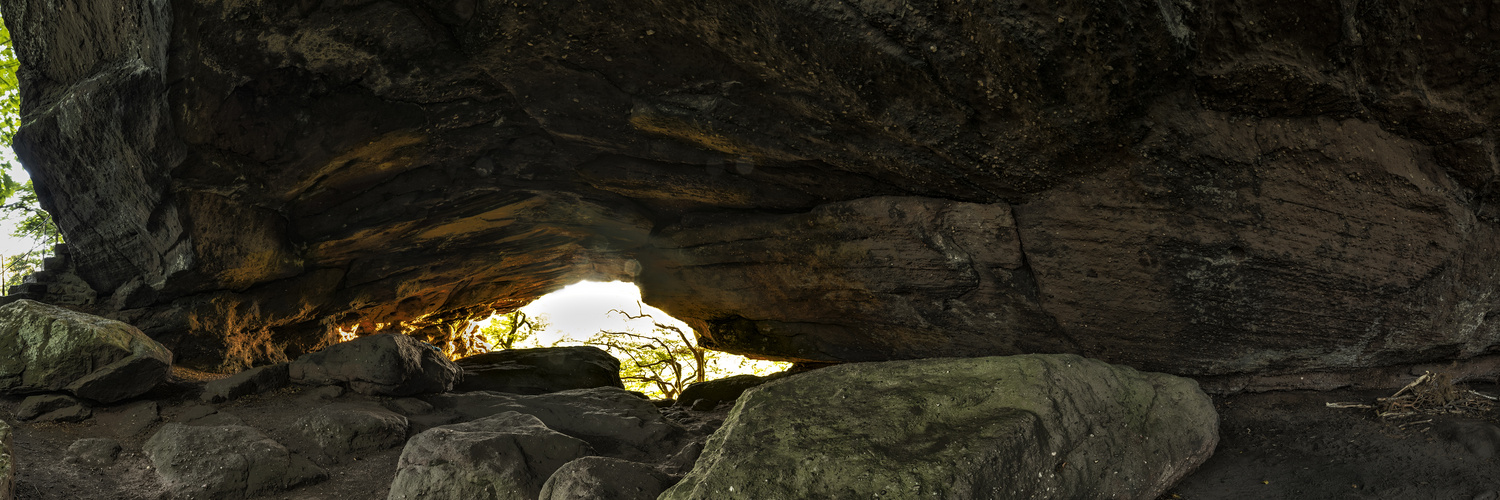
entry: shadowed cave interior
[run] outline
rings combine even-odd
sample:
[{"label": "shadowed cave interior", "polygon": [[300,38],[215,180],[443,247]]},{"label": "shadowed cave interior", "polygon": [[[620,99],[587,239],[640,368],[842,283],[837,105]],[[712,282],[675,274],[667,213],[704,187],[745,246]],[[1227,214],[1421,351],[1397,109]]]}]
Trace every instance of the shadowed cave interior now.
[{"label": "shadowed cave interior", "polygon": [[[1376,498],[1500,495],[1484,468],[1500,440],[1484,401],[1500,369],[1500,8],[1489,2],[1236,0],[1231,2],[657,1],[330,0],[269,3],[224,0],[0,1],[17,57],[22,122],[13,147],[67,241],[46,268],[2,301],[65,316],[30,301],[126,323],[171,354],[154,417],[178,444],[200,439],[186,423],[249,406],[272,416],[240,417],[278,443],[297,440],[285,408],[358,402],[369,421],[407,421],[402,435],[497,417],[474,408],[525,408],[505,426],[568,431],[547,449],[647,464],[671,485],[662,498],[711,498],[725,486],[822,484],[752,475],[780,469],[719,425],[756,426],[791,455],[812,429],[867,437],[887,460],[958,453],[925,431],[1015,438],[974,449],[1042,458],[1004,485],[911,463],[913,483],[866,481],[870,494],[942,483],[954,499],[1014,496]],[[586,398],[656,430],[601,442],[587,425],[542,416],[593,414],[535,394],[447,391],[474,368],[443,363],[480,352],[470,324],[583,280],[635,282],[645,302],[686,323],[702,347],[800,367],[752,390],[655,409],[614,394]],[[1309,420],[1324,394],[1373,402],[1430,371],[1458,384],[1442,405],[1474,402],[1473,412],[1408,426],[1368,412]],[[378,343],[435,372],[389,382],[332,370],[336,353]],[[190,409],[211,383],[270,367],[287,370],[295,385]],[[385,447],[378,467],[362,470],[375,498],[432,486],[388,477],[409,464]],[[1002,387],[1019,377],[1040,401],[1068,401],[1050,410],[1004,396],[949,393],[951,387]],[[883,468],[849,459],[790,469],[837,479]],[[1152,453],[1139,469],[1091,469],[1100,449]],[[857,427],[775,427],[835,410],[873,420]],[[936,410],[957,401],[1007,405],[982,420]],[[1152,433],[1181,428],[1171,442],[1103,431],[1099,421]],[[177,449],[132,433],[125,447],[165,458]],[[346,462],[326,449],[288,452],[334,470]],[[871,378],[900,373],[924,382],[889,391]],[[31,452],[62,443],[56,435],[22,434]],[[141,486],[171,493],[174,479],[138,473]],[[440,348],[442,362],[406,343],[407,336]],[[579,462],[577,477],[600,477],[603,463]],[[821,456],[864,457],[864,450],[820,449]],[[356,487],[336,478],[308,495]],[[526,479],[536,496],[550,476]]]}]

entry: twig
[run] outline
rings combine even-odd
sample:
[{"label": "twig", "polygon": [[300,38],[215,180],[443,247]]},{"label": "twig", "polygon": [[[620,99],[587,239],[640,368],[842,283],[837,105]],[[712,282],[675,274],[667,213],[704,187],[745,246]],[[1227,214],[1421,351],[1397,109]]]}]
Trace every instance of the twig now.
[{"label": "twig", "polygon": [[1413,389],[1428,380],[1431,376],[1431,372],[1424,372],[1424,374],[1398,391],[1387,399],[1393,399],[1398,397],[1409,390]]},{"label": "twig", "polygon": [[1368,404],[1356,403],[1352,402],[1328,402],[1325,407],[1332,408],[1348,408],[1371,409],[1375,406]]},{"label": "twig", "polygon": [[1397,427],[1405,428],[1408,426],[1419,424],[1431,423],[1433,419],[1427,419],[1429,420],[1415,421],[1401,424]]}]

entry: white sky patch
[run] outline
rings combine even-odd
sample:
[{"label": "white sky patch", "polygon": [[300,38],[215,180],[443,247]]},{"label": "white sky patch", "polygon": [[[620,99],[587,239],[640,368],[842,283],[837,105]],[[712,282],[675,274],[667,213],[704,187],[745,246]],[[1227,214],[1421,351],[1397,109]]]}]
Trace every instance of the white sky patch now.
[{"label": "white sky patch", "polygon": [[[0,255],[9,256],[24,253],[40,246],[36,241],[24,238],[18,238],[11,235],[20,220],[14,220],[10,217],[2,217],[0,221]],[[9,148],[0,147],[0,155],[18,168],[8,171],[14,181],[24,184],[29,178],[28,172],[19,167],[20,163],[16,158],[13,151]],[[3,204],[9,204],[16,201],[15,197],[3,201]]]},{"label": "white sky patch", "polygon": [[[547,324],[537,340],[543,345],[549,345],[562,340],[580,342],[600,331],[629,331],[647,334],[653,330],[652,320],[675,326],[686,332],[692,331],[686,324],[649,305],[638,305],[641,299],[640,291],[633,283],[616,281],[610,282],[583,281],[546,295],[521,308],[530,317],[544,317]],[[612,310],[623,310],[634,316],[643,312],[653,317],[628,320],[622,314],[608,312]]]}]

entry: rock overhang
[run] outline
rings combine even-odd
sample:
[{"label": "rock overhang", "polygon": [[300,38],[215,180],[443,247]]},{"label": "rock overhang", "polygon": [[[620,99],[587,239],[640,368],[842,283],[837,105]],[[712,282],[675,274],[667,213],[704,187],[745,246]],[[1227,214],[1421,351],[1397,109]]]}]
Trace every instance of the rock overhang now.
[{"label": "rock overhang", "polygon": [[1212,6],[1172,2],[1106,8],[1094,2],[1030,3],[665,2],[648,6],[607,2],[367,1],[271,5],[205,0],[125,2],[118,7],[9,0],[2,3],[22,61],[23,122],[16,148],[79,257],[78,272],[101,296],[92,309],[133,323],[172,346],[181,360],[210,368],[278,360],[330,343],[338,327],[404,324],[440,341],[455,322],[490,308],[509,309],[579,278],[635,280],[649,302],[693,324],[707,345],[753,355],[804,361],[846,361],[1067,351],[1148,369],[1195,376],[1330,370],[1468,357],[1494,351],[1500,340],[1500,244],[1495,133],[1496,12],[1484,4],[1288,5],[1253,0]]}]

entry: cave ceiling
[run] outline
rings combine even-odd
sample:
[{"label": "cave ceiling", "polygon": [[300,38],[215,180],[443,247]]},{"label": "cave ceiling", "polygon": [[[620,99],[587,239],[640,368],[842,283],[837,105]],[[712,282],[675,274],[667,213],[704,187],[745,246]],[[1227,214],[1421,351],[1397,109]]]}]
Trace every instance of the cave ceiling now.
[{"label": "cave ceiling", "polygon": [[335,341],[339,332],[407,329],[440,343],[469,317],[513,308],[579,279],[635,280],[649,303],[693,324],[706,346],[765,358],[825,362],[1046,352],[1076,353],[1142,368],[1191,375],[1317,371],[1474,357],[1500,347],[1500,195],[1495,146],[1500,104],[1500,5],[1486,1],[964,1],[802,0],[508,1],[0,0],[20,60],[23,124],[15,148],[73,249],[77,275],[93,292],[79,308],[132,322],[172,347],[184,364],[216,370],[282,360]]}]

